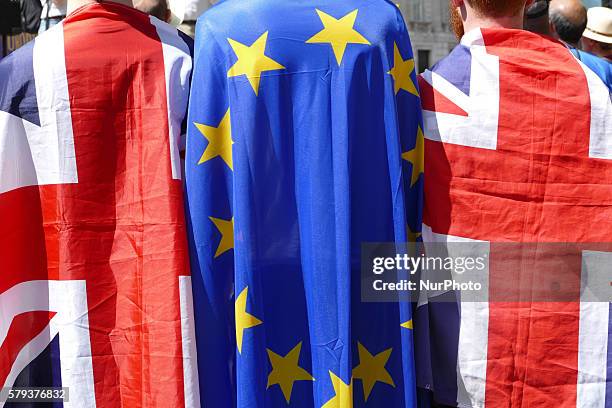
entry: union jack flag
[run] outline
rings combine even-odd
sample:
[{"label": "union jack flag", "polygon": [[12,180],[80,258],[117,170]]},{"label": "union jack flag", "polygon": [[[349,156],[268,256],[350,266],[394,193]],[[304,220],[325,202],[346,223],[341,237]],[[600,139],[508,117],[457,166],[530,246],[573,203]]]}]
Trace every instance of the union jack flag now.
[{"label": "union jack flag", "polygon": [[[432,389],[437,402],[464,407],[612,407],[612,316],[610,303],[586,301],[584,289],[590,262],[612,265],[612,252],[589,250],[589,243],[609,243],[612,234],[612,108],[609,91],[602,81],[560,44],[523,30],[477,29],[466,34],[452,53],[420,78],[424,119],[426,167],[425,205],[423,238],[427,242],[487,242],[575,243],[578,250],[561,265],[563,279],[560,283],[570,296],[565,302],[547,302],[532,298],[524,302],[500,301],[494,283],[505,279],[523,283],[549,272],[528,266],[533,259],[520,259],[513,270],[503,267],[491,251],[488,278],[491,284],[487,298],[480,302],[442,303],[422,295],[415,318],[416,356],[420,386]],[[542,256],[544,245],[533,256]],[[600,283],[609,289],[610,282]]]},{"label": "union jack flag", "polygon": [[192,313],[191,286],[185,228],[179,150],[182,123],[186,114],[191,68],[190,42],[175,29],[131,8],[112,3],[96,3],[80,8],[61,23],[0,62],[0,387],[29,386],[61,386],[70,388],[68,407],[199,406]]}]

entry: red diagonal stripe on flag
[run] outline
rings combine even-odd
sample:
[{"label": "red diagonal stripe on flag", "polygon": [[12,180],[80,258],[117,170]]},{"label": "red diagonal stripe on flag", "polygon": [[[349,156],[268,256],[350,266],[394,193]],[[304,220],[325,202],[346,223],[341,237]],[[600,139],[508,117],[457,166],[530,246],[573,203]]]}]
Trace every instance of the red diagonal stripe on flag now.
[{"label": "red diagonal stripe on flag", "polygon": [[425,110],[440,113],[447,113],[465,117],[469,116],[467,112],[461,108],[433,87],[420,74],[418,77],[422,108]]},{"label": "red diagonal stripe on flag", "polygon": [[11,370],[12,366],[23,347],[46,328],[50,321],[56,313],[45,311],[34,311],[16,315],[11,322],[6,337],[0,347],[0,384],[5,384],[7,378]]}]

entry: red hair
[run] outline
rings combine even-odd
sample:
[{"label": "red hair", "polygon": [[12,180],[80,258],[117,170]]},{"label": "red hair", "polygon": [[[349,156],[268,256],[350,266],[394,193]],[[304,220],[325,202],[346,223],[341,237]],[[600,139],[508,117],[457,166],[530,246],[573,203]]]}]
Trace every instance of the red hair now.
[{"label": "red hair", "polygon": [[528,0],[466,0],[469,5],[480,14],[489,17],[499,17],[516,16],[525,6]]},{"label": "red hair", "polygon": [[[465,0],[476,12],[482,16],[495,18],[515,16],[519,14],[522,9],[524,9],[528,0]],[[454,4],[453,0],[449,0],[450,16],[450,24],[452,29],[458,40],[464,35],[464,30],[462,18]]]}]

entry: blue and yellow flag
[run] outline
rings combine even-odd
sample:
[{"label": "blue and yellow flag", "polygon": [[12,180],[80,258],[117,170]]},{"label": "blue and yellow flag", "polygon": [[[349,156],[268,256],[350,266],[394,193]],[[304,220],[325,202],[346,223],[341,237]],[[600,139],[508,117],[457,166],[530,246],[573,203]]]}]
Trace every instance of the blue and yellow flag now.
[{"label": "blue and yellow flag", "polygon": [[201,401],[208,408],[306,407],[310,408],[385,407],[414,407],[415,389],[411,310],[409,303],[362,303],[360,297],[360,255],[363,242],[406,242],[420,237],[423,177],[423,138],[415,69],[408,33],[398,8],[388,0],[227,0],[210,9],[198,21],[187,143],[186,170]]}]

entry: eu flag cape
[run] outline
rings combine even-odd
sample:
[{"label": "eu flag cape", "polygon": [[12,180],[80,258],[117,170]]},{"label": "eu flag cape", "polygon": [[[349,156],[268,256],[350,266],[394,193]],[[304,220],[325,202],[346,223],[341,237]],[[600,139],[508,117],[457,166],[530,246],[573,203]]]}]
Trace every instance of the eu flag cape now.
[{"label": "eu flag cape", "polygon": [[215,6],[198,20],[187,145],[186,173],[191,241],[202,404],[213,407],[339,407],[362,406],[413,407],[415,389],[410,308],[408,304],[364,304],[359,297],[360,246],[364,242],[403,242],[418,235],[423,181],[419,99],[409,37],[399,10],[392,2],[352,0],[279,0],[227,1]]},{"label": "eu flag cape", "polygon": [[86,408],[192,407],[199,405],[195,364],[190,282],[179,150],[180,126],[186,116],[191,67],[190,42],[171,26],[134,9],[119,4],[101,2],[81,7],[64,20],[0,62],[0,388],[21,387],[67,387],[67,406]]}]

